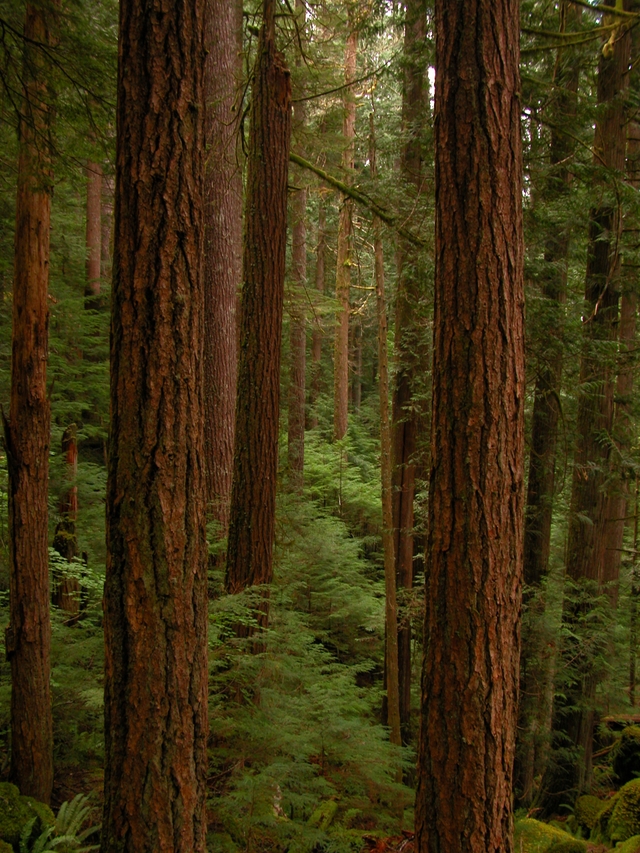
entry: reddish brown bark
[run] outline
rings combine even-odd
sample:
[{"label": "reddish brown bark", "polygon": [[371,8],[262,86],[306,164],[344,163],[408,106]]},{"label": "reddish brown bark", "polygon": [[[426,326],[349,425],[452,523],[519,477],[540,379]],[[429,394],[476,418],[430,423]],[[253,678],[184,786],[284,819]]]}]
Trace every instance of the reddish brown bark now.
[{"label": "reddish brown bark", "polygon": [[[53,543],[53,547],[67,562],[71,562],[78,554],[76,527],[78,508],[78,492],[76,483],[78,462],[77,429],[76,424],[72,424],[64,431],[61,444],[66,466],[65,477],[69,484],[61,499],[59,507],[60,519],[56,527]],[[66,574],[61,577],[54,576],[54,585],[52,597],[53,603],[70,615],[67,624],[73,624],[76,620],[80,607],[80,585],[77,578]]]},{"label": "reddish brown bark", "polygon": [[6,651],[11,664],[12,689],[11,700],[11,778],[24,794],[49,803],[53,780],[52,727],[50,696],[50,642],[48,540],[48,465],[50,434],[50,407],[46,384],[48,349],[48,303],[50,211],[52,180],[51,155],[49,140],[52,94],[47,88],[43,46],[51,45],[56,6],[27,5],[24,25],[23,110],[19,127],[19,151],[14,268],[10,420],[4,424],[9,483],[10,623],[5,635]]},{"label": "reddish brown bark", "polygon": [[[618,209],[610,204],[604,193],[602,205],[591,210],[587,256],[583,334],[577,420],[577,438],[573,473],[566,561],[566,575],[577,585],[595,587],[590,592],[596,591],[602,583],[606,540],[607,479],[609,465],[610,443],[602,437],[611,434],[613,419],[613,360],[602,356],[603,347],[617,338],[619,287],[619,258],[618,249],[620,222]],[[594,142],[594,165],[607,167],[618,172],[624,170],[626,134],[624,101],[621,96],[629,85],[630,35],[619,31],[612,50],[601,51],[598,72],[598,102],[603,108],[596,124]],[[577,688],[568,699],[569,712],[559,709],[559,725],[582,752],[577,767],[567,768],[568,776],[557,784],[564,791],[576,786],[579,791],[590,786],[593,738],[595,692],[598,676],[592,671],[592,661],[578,658]],[[584,607],[566,599],[564,619],[570,623],[578,616],[576,609]]]},{"label": "reddish brown bark", "polygon": [[102,187],[101,214],[101,276],[102,280],[111,284],[112,260],[113,218],[113,192],[114,186],[113,177],[110,175],[103,174]]},{"label": "reddish brown bark", "polygon": [[93,162],[89,162],[86,169],[87,181],[86,226],[86,248],[87,252],[86,269],[85,300],[88,307],[99,307],[99,300],[101,288],[101,241],[102,233],[101,210],[102,178],[102,169],[100,165]]},{"label": "reddish brown bark", "polygon": [[205,67],[207,167],[205,189],[205,434],[207,489],[211,515],[217,526],[216,535],[223,540],[227,536],[233,467],[238,349],[237,322],[238,294],[242,278],[242,170],[239,136],[242,76],[242,0],[207,0],[207,57]]},{"label": "reddish brown bark", "polygon": [[236,412],[236,441],[226,573],[227,590],[235,592],[251,585],[271,582],[278,447],[280,369],[286,241],[288,164],[291,128],[291,97],[289,73],[282,56],[276,51],[273,3],[265,1],[265,23],[261,32],[254,74],[247,181],[247,211],[243,263],[244,279],[241,308],[238,389]]},{"label": "reddish brown bark", "polygon": [[[311,351],[312,360],[311,373],[310,413],[309,424],[310,428],[318,427],[318,417],[315,408],[320,393],[321,375],[321,366],[323,330],[316,316],[313,327]],[[326,208],[323,194],[321,193],[319,201],[318,214],[318,239],[316,251],[315,285],[319,294],[324,294],[325,290],[326,238]]]},{"label": "reddish brown bark", "polygon": [[437,68],[435,110],[436,206],[434,354],[429,523],[426,574],[425,650],[416,806],[416,849],[423,853],[507,853],[513,851],[511,789],[518,691],[519,625],[522,563],[524,410],[523,262],[519,80],[519,8],[509,0],[474,0],[453,4],[440,0],[435,5]]},{"label": "reddish brown bark", "polygon": [[140,0],[123,0],[120,5],[113,301],[111,333],[111,422],[107,494],[107,563],[105,589],[105,766],[102,853],[205,853],[205,792],[207,756],[207,563],[204,453],[203,348],[203,132],[204,2],[193,0],[164,4],[162,15]]},{"label": "reddish brown bark", "polygon": [[[344,197],[340,211],[337,245],[336,280],[336,298],[339,304],[336,319],[334,350],[334,437],[339,440],[346,435],[348,423],[349,381],[349,332],[352,224],[353,200]],[[354,163],[356,112],[356,101],[352,86],[347,85],[344,91],[344,108],[343,131],[344,145],[342,157],[342,167],[348,177],[353,173]],[[357,35],[350,17],[350,29],[345,48],[345,83],[349,85],[356,77]]]},{"label": "reddish brown bark", "polygon": [[[418,451],[417,439],[418,431],[429,434],[423,404],[416,399],[416,393],[424,383],[429,359],[425,318],[419,307],[425,300],[416,251],[405,239],[400,240],[398,252],[398,290],[396,298],[395,333],[395,353],[396,369],[393,393],[393,520],[397,586],[408,590],[413,586],[414,568],[414,504],[417,468],[425,475],[429,442],[423,437]],[[403,130],[407,138],[401,156],[401,173],[407,189],[406,210],[410,211],[423,191],[422,158],[422,136],[426,119],[425,84],[426,0],[408,0],[406,12],[404,46],[405,76],[403,90]],[[403,613],[398,638],[401,723],[404,743],[410,741],[411,705],[411,622]]]},{"label": "reddish brown bark", "polygon": [[[293,491],[302,492],[304,481],[304,463],[306,383],[306,285],[307,273],[306,240],[306,214],[307,190],[304,184],[305,177],[300,168],[294,171],[294,185],[300,188],[295,193],[292,205],[292,284],[290,306],[290,362],[288,400],[288,455],[289,485]],[[298,136],[297,153],[304,157],[304,149],[299,140],[306,124],[306,106],[304,101],[297,101],[294,106],[293,117],[294,136]],[[303,0],[296,0],[297,27],[304,30],[305,8]],[[298,58],[297,66],[302,62]]]}]

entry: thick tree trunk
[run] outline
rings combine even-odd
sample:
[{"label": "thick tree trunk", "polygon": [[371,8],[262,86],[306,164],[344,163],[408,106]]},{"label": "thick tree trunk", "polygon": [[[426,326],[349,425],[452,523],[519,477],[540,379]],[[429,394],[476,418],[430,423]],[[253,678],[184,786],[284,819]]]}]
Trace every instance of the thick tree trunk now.
[{"label": "thick tree trunk", "polygon": [[[61,499],[59,507],[60,519],[56,527],[52,546],[67,562],[71,562],[78,554],[76,526],[78,509],[78,492],[76,483],[78,462],[77,429],[76,424],[72,424],[64,431],[61,444],[66,466],[66,478],[69,484]],[[69,574],[55,577],[52,598],[53,603],[68,614],[67,624],[75,624],[80,608],[80,585],[78,579]]]},{"label": "thick tree trunk", "polygon": [[[521,671],[520,728],[521,733],[516,762],[516,782],[522,801],[528,805],[534,794],[534,779],[544,772],[550,741],[549,721],[553,710],[546,705],[546,697],[554,695],[548,688],[549,671],[555,667],[555,647],[544,632],[544,605],[540,590],[542,580],[548,574],[555,479],[556,454],[563,362],[563,337],[570,227],[566,222],[550,222],[545,249],[545,277],[542,283],[542,294],[547,301],[550,320],[545,330],[544,359],[537,372],[532,420],[524,541],[524,580],[532,595],[523,628]],[[577,52],[567,58],[565,51],[559,50],[556,59],[556,97],[551,106],[551,122],[550,161],[552,169],[546,188],[545,201],[558,204],[567,194],[571,181],[569,162],[575,147],[575,141],[557,129],[564,119],[576,116],[579,67],[580,59]],[[565,0],[561,9],[561,32],[575,30],[580,20],[581,10]]]},{"label": "thick tree trunk", "polygon": [[[334,437],[339,441],[346,435],[348,423],[349,379],[349,333],[352,225],[353,201],[344,197],[340,211],[337,244],[336,283],[336,296],[339,306],[337,310],[334,349]],[[344,91],[343,147],[342,166],[345,173],[348,177],[353,174],[354,163],[356,114],[356,101],[352,86],[348,85]],[[345,48],[345,83],[349,84],[356,79],[357,35],[350,17],[350,29]]]},{"label": "thick tree trunk", "polygon": [[48,540],[48,474],[50,431],[50,407],[46,384],[48,349],[48,290],[52,175],[49,137],[52,93],[47,91],[43,46],[52,45],[51,32],[55,3],[46,10],[39,5],[27,4],[24,30],[23,111],[19,128],[19,152],[13,294],[13,317],[10,412],[5,431],[9,484],[10,624],[6,631],[6,651],[11,664],[12,687],[11,702],[11,777],[22,793],[49,803],[53,780],[52,729],[50,690],[50,640]]},{"label": "thick tree trunk", "polygon": [[238,350],[237,311],[238,294],[242,278],[242,211],[243,195],[241,153],[239,149],[239,131],[241,116],[242,57],[242,0],[207,0],[206,23],[207,56],[205,66],[206,119],[205,130],[207,153],[205,184],[205,441],[208,498],[211,515],[216,524],[216,536],[224,540],[228,531],[233,465]]},{"label": "thick tree trunk", "polygon": [[102,234],[101,211],[102,179],[102,169],[100,165],[93,162],[89,162],[86,169],[87,183],[86,224],[86,249],[87,253],[86,264],[85,305],[89,308],[100,308],[101,279],[101,240]]},{"label": "thick tree trunk", "polygon": [[[316,407],[320,392],[321,380],[321,367],[323,330],[316,316],[313,327],[311,353],[312,358],[310,400],[310,413],[309,424],[310,428],[318,427],[318,418]],[[317,292],[323,296],[325,290],[326,238],[326,209],[324,197],[321,191],[318,210],[318,225],[316,255],[315,284]]]},{"label": "thick tree trunk", "polygon": [[[607,481],[609,464],[610,443],[602,438],[612,433],[614,390],[612,359],[603,356],[603,349],[617,338],[620,264],[618,251],[620,218],[616,207],[605,200],[601,206],[593,209],[590,214],[585,291],[585,301],[577,421],[577,438],[573,473],[566,561],[566,576],[579,587],[565,602],[564,619],[570,624],[579,618],[584,624],[584,601],[602,587],[606,542]],[[630,34],[621,32],[617,34],[612,51],[601,51],[598,73],[598,102],[601,106],[594,137],[594,166],[605,166],[619,173],[624,169],[626,134],[624,100],[622,96],[629,81]],[[581,668],[577,675],[578,687],[566,702],[570,710],[559,708],[559,725],[583,753],[576,768],[566,768],[568,775],[554,786],[563,791],[576,787],[581,791],[590,787],[596,685],[599,676],[593,672],[593,661],[586,657],[581,660],[570,650],[575,665]]]},{"label": "thick tree trunk", "polygon": [[162,15],[140,0],[122,0],[120,7],[118,82],[115,240],[111,340],[111,422],[107,495],[107,562],[105,592],[105,760],[102,853],[204,853],[206,828],[207,704],[207,572],[203,376],[203,210],[204,144],[203,133],[204,1],[187,0],[165,5]]},{"label": "thick tree trunk", "polygon": [[[298,187],[292,203],[292,286],[290,306],[290,362],[288,400],[288,463],[290,488],[297,493],[302,493],[304,481],[304,451],[306,416],[305,410],[306,396],[306,282],[307,278],[306,219],[307,189],[303,185],[305,178],[300,168],[294,171],[294,185]],[[306,121],[306,106],[304,101],[298,101],[294,106],[293,119],[294,135],[298,136],[303,133]],[[305,8],[303,0],[296,0],[297,24],[299,30],[304,30]],[[304,156],[304,150],[299,141],[296,147],[298,155]],[[302,62],[298,58],[297,66]]]},{"label": "thick tree trunk", "polygon": [[[291,95],[289,74],[282,55],[276,52],[272,3],[265,2],[265,21],[260,38],[254,76],[247,182],[247,212],[243,263],[244,279],[241,308],[240,351],[236,416],[236,441],[226,573],[227,591],[236,592],[250,585],[269,584],[272,578],[272,555],[274,535],[279,415],[280,365],[286,244],[288,167],[291,126]],[[266,605],[262,618],[266,620]]]},{"label": "thick tree trunk", "polygon": [[[413,586],[414,570],[414,504],[417,468],[425,475],[428,452],[428,426],[423,406],[415,398],[419,386],[424,384],[429,360],[425,315],[418,307],[426,303],[417,250],[401,238],[398,249],[398,291],[396,299],[395,334],[395,352],[396,370],[393,394],[393,507],[394,547],[398,588],[408,590]],[[403,129],[406,139],[401,158],[402,177],[408,190],[407,211],[414,205],[423,191],[422,156],[422,139],[427,113],[425,81],[426,0],[410,0],[407,4],[404,40],[405,76],[403,90]],[[400,711],[404,743],[408,743],[411,736],[411,622],[403,613],[398,639],[400,692]],[[417,437],[419,429],[423,433],[418,454]]]},{"label": "thick tree trunk", "polygon": [[[374,244],[374,266],[378,329],[378,355],[381,449],[381,465],[384,569],[385,575],[385,660],[386,714],[391,743],[401,745],[398,657],[398,618],[392,506],[392,484],[391,429],[389,407],[389,377],[387,343],[387,323],[385,289],[384,261],[380,219],[373,216]],[[372,179],[376,177],[376,154],[374,128],[374,117],[372,112],[370,119],[369,161]]]},{"label": "thick tree trunk", "polygon": [[[416,849],[422,853],[510,853],[512,849],[512,777],[517,707],[523,519],[524,386],[523,263],[519,81],[519,4],[505,0],[474,0],[453,4],[440,0],[436,4],[436,249],[433,393],[429,522],[426,575],[425,651],[416,807]],[[500,68],[499,85],[493,69]]]}]

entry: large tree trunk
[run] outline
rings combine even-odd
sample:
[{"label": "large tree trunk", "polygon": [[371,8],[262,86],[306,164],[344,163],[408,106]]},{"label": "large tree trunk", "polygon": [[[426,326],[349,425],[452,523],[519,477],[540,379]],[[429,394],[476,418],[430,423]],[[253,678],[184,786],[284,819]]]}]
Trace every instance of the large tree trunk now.
[{"label": "large tree trunk", "polygon": [[118,84],[115,242],[111,336],[111,422],[107,494],[107,561],[105,591],[105,760],[102,853],[204,853],[206,828],[207,708],[207,572],[203,376],[203,212],[204,143],[203,135],[204,0],[187,0],[165,5],[162,15],[140,0],[121,0],[120,9]]},{"label": "large tree trunk", "polygon": [[48,349],[48,290],[52,175],[49,137],[52,107],[45,76],[44,49],[53,42],[51,33],[55,3],[46,10],[39,5],[27,4],[24,30],[23,111],[19,128],[19,152],[13,294],[13,318],[10,413],[5,431],[9,484],[10,624],[6,632],[6,651],[11,663],[12,688],[11,701],[11,778],[24,794],[49,803],[53,780],[52,725],[50,694],[50,640],[48,540],[48,478],[50,431],[50,407],[46,384]]},{"label": "large tree trunk", "polygon": [[[426,574],[425,650],[416,807],[417,850],[423,853],[510,853],[512,849],[512,776],[517,708],[523,517],[524,388],[523,261],[519,79],[519,4],[510,0],[474,0],[453,4],[440,0],[436,4],[436,246],[433,393],[429,522]],[[500,68],[499,85],[493,69]]]},{"label": "large tree trunk", "polygon": [[[426,303],[417,250],[402,238],[398,248],[398,291],[396,299],[395,334],[395,351],[396,371],[393,392],[393,508],[394,546],[398,589],[410,590],[413,585],[414,571],[414,504],[417,468],[424,476],[428,451],[428,441],[422,436],[418,453],[417,431],[429,434],[423,405],[416,398],[416,390],[426,382],[428,353],[427,330],[423,311],[419,308]],[[427,113],[425,77],[426,0],[410,0],[407,4],[404,41],[405,76],[403,90],[403,129],[406,139],[401,158],[402,177],[408,190],[407,213],[423,193],[422,154],[422,137]],[[404,743],[408,743],[411,735],[411,624],[408,615],[403,614],[398,638],[401,722]]]},{"label": "large tree trunk", "polygon": [[[529,805],[534,794],[534,778],[544,772],[550,739],[548,724],[553,709],[547,706],[545,697],[554,695],[548,688],[550,673],[555,664],[555,646],[544,631],[544,603],[541,593],[541,582],[548,574],[555,479],[556,454],[563,362],[563,337],[570,230],[569,223],[550,222],[544,257],[545,276],[542,282],[542,293],[549,306],[549,322],[544,331],[545,341],[543,361],[538,370],[534,394],[524,540],[524,580],[531,594],[523,630],[521,673],[520,730],[522,734],[518,747],[516,766],[517,785],[523,802]],[[576,51],[567,58],[565,51],[559,50],[556,60],[555,97],[551,104],[550,174],[544,197],[546,202],[559,204],[569,191],[571,180],[569,162],[575,147],[575,141],[558,128],[564,119],[576,115],[580,57]],[[567,0],[563,0],[561,11],[561,32],[576,30],[582,11]]]},{"label": "large tree trunk", "polygon": [[[349,381],[349,333],[352,231],[353,200],[344,197],[340,211],[337,244],[336,283],[336,297],[339,306],[337,310],[334,349],[334,437],[339,440],[346,435],[348,423]],[[357,35],[350,14],[349,23],[350,29],[345,48],[345,77],[344,104],[342,165],[348,184],[354,169],[355,135],[356,117],[356,98],[350,83],[356,79]]]},{"label": "large tree trunk", "polygon": [[[288,164],[291,128],[291,95],[289,74],[282,55],[276,52],[273,0],[265,0],[265,21],[260,36],[254,76],[247,182],[247,213],[243,262],[244,280],[241,308],[240,351],[236,416],[236,441],[226,573],[227,590],[236,593],[247,586],[269,584],[272,578],[272,558],[275,524],[275,506],[278,451],[280,369],[286,241]],[[266,620],[266,605],[262,615]]]},{"label": "large tree trunk", "polygon": [[[618,209],[605,198],[601,205],[591,210],[588,242],[583,333],[577,420],[577,438],[573,473],[566,561],[566,575],[577,587],[565,601],[564,619],[570,624],[578,619],[584,623],[586,601],[601,589],[606,542],[607,481],[609,464],[610,444],[602,438],[611,434],[613,419],[614,370],[611,358],[603,357],[603,347],[616,340],[618,328],[619,273],[618,251],[620,220]],[[628,86],[629,75],[630,35],[619,31],[612,50],[601,51],[598,73],[598,102],[601,106],[594,137],[594,164],[620,172],[624,169],[626,133],[624,101],[622,95]],[[568,775],[554,786],[565,792],[575,786],[580,791],[590,786],[596,685],[599,676],[593,672],[593,662],[588,655],[581,659],[570,650],[576,667],[578,688],[568,698],[566,708],[559,709],[559,725],[582,752],[577,767],[566,768]]]},{"label": "large tree trunk", "polygon": [[217,526],[215,535],[224,540],[228,531],[233,465],[238,348],[237,311],[238,293],[242,278],[242,208],[243,198],[241,153],[239,149],[239,131],[241,116],[242,52],[242,0],[207,0],[206,25],[207,56],[205,66],[206,125],[207,162],[205,180],[205,441],[208,498],[211,515]]},{"label": "large tree trunk", "polygon": [[[292,491],[302,492],[304,481],[304,464],[306,381],[306,281],[307,277],[306,238],[306,214],[307,190],[303,183],[305,179],[301,169],[296,169],[293,174],[293,183],[297,188],[292,205],[292,284],[290,306],[290,363],[288,403],[288,456],[289,484]],[[303,133],[306,121],[306,106],[304,101],[298,101],[294,106],[293,120],[295,136]],[[296,0],[297,25],[300,31],[304,31],[305,8],[303,0]],[[304,150],[298,139],[297,154],[304,157]],[[299,58],[295,64],[302,64]]]}]

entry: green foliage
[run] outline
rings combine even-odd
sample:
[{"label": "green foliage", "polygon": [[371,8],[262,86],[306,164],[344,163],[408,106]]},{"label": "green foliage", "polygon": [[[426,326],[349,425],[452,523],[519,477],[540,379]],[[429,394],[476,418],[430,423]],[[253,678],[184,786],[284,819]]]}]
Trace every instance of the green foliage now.
[{"label": "green foliage", "polygon": [[82,846],[85,840],[99,831],[100,827],[94,825],[82,831],[83,825],[92,812],[88,797],[79,793],[73,800],[64,802],[61,806],[53,826],[47,826],[39,835],[34,835],[34,829],[37,833],[36,818],[29,821],[23,829],[20,840],[20,853],[46,853],[57,849],[61,853],[88,853],[99,850],[99,845]]},{"label": "green foliage", "polygon": [[17,850],[21,842],[25,827],[29,825],[29,837],[35,832],[39,834],[54,826],[55,819],[53,813],[47,806],[34,800],[33,798],[21,796],[16,786],[5,782],[0,782],[0,838]]},{"label": "green foliage", "polygon": [[606,802],[601,800],[594,796],[590,795],[582,795],[576,800],[573,813],[578,824],[587,837],[596,824],[599,814],[606,805]]},{"label": "green foliage", "polygon": [[640,726],[628,726],[622,732],[613,752],[612,761],[612,767],[620,784],[625,784],[640,775]]}]

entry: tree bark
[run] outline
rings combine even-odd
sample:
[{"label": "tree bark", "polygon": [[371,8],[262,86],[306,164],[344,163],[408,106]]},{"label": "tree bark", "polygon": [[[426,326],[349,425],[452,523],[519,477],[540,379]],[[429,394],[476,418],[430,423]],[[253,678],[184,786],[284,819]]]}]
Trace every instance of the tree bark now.
[{"label": "tree bark", "polygon": [[7,656],[11,663],[12,690],[11,699],[11,780],[17,784],[22,794],[49,803],[53,781],[52,724],[50,690],[50,655],[51,633],[49,607],[48,522],[48,472],[50,433],[50,404],[46,386],[48,350],[48,297],[52,172],[50,138],[53,96],[46,83],[45,53],[42,48],[53,44],[52,33],[57,7],[27,4],[24,29],[23,110],[19,126],[19,152],[13,294],[13,317],[10,414],[5,430],[9,486],[10,620],[5,636]]},{"label": "tree bark", "polygon": [[[337,245],[336,284],[336,296],[339,306],[336,316],[336,323],[334,349],[334,439],[341,440],[346,435],[348,423],[349,379],[349,332],[352,228],[353,201],[347,197],[343,201],[340,211]],[[349,22],[350,29],[345,48],[345,79],[343,132],[344,146],[342,156],[342,167],[349,181],[354,169],[355,134],[356,118],[356,99],[351,84],[356,78],[357,35],[350,15]]]},{"label": "tree bark", "polygon": [[[76,424],[72,424],[63,432],[62,443],[62,451],[65,459],[68,487],[63,495],[59,506],[60,520],[56,526],[53,542],[53,547],[69,564],[78,554],[76,526],[78,509],[78,492],[76,483],[78,462],[77,431]],[[65,624],[75,624],[80,610],[80,584],[77,578],[68,575],[54,577],[54,585],[52,599],[53,603],[69,615]]]},{"label": "tree bark", "polygon": [[[288,404],[288,454],[289,486],[294,492],[301,493],[304,485],[304,463],[306,383],[306,282],[307,278],[306,217],[307,189],[303,186],[304,176],[299,167],[294,173],[293,183],[300,188],[295,191],[292,207],[292,289],[290,307],[290,366]],[[294,133],[298,138],[297,150],[304,157],[304,149],[299,139],[306,123],[306,106],[304,101],[296,101],[293,110]],[[297,26],[300,31],[304,31],[305,19],[305,8],[303,0],[296,0]],[[302,60],[297,59],[295,64],[300,65]]]},{"label": "tree bark", "polygon": [[517,706],[523,519],[524,385],[523,260],[519,75],[519,4],[505,0],[472,0],[454,4],[441,0],[435,3],[437,77],[435,119],[436,183],[436,243],[433,393],[429,522],[426,575],[425,649],[416,807],[416,849],[422,853],[512,853],[512,776]]},{"label": "tree bark", "polygon": [[113,199],[114,185],[113,176],[108,174],[103,173],[102,180],[101,213],[101,279],[111,285],[112,265],[113,216]]},{"label": "tree bark", "polygon": [[[428,454],[428,424],[424,407],[416,398],[416,393],[424,382],[430,357],[425,316],[419,307],[425,303],[424,280],[419,273],[419,252],[405,239],[401,239],[398,248],[398,290],[396,298],[395,331],[395,356],[396,368],[392,407],[393,475],[393,522],[397,585],[399,589],[409,590],[413,587],[414,569],[414,504],[417,467],[425,477]],[[406,12],[404,41],[403,130],[406,137],[401,159],[401,172],[408,194],[407,213],[424,192],[422,168],[422,137],[427,114],[425,76],[426,0],[408,0]],[[403,614],[398,638],[400,707],[403,741],[408,744],[411,734],[411,620]],[[422,435],[419,453],[417,438],[419,430]]]},{"label": "tree bark", "polygon": [[[286,245],[288,163],[291,129],[291,95],[289,74],[282,55],[276,52],[273,4],[265,2],[265,21],[261,33],[255,67],[247,181],[247,212],[243,264],[244,280],[241,308],[240,350],[236,415],[236,441],[226,573],[226,584],[229,592],[237,592],[251,585],[269,584],[272,578],[272,555],[274,534],[279,414],[280,366]],[[266,621],[266,604],[260,619]]]},{"label": "tree bark", "polygon": [[206,42],[208,51],[205,66],[206,117],[205,136],[208,154],[205,181],[205,441],[208,499],[218,538],[227,538],[233,467],[238,350],[237,315],[238,294],[242,278],[242,211],[243,195],[241,153],[239,149],[239,130],[241,117],[242,53],[242,0],[208,0],[206,15]]},{"label": "tree bark", "polygon": [[[389,411],[389,378],[387,344],[387,326],[383,248],[380,221],[375,215],[373,219],[374,243],[374,266],[378,328],[378,358],[380,415],[381,479],[383,526],[382,538],[383,542],[385,585],[385,657],[386,713],[391,743],[401,745],[398,657],[398,619],[393,526],[392,485],[391,430]],[[373,112],[370,118],[369,160],[372,180],[376,178],[376,156]]]},{"label": "tree bark", "polygon": [[203,346],[203,135],[204,0],[184,0],[163,6],[162,14],[141,0],[121,0],[120,11],[117,128],[115,240],[111,340],[111,421],[107,493],[107,560],[104,605],[105,637],[105,766],[102,853],[204,853],[206,828],[207,708],[207,563],[204,453]]}]

